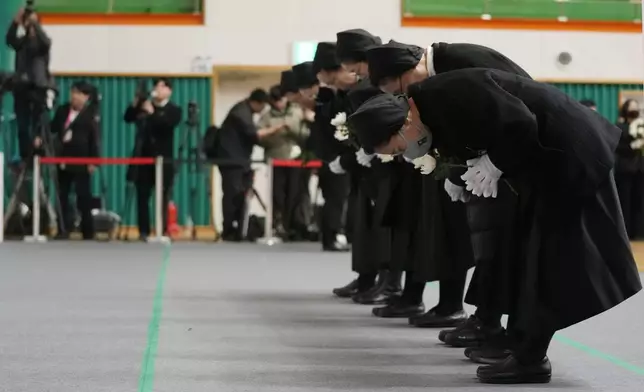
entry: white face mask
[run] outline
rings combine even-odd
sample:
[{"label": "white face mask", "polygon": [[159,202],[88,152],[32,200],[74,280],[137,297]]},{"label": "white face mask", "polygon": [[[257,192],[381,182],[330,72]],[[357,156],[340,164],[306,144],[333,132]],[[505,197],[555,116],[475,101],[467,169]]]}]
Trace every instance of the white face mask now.
[{"label": "white face mask", "polygon": [[422,157],[428,153],[431,147],[432,143],[432,135],[426,126],[422,125],[418,129],[422,135],[416,140],[408,140],[401,131],[399,132],[400,136],[406,141],[407,145],[405,150],[402,155],[406,158],[411,160]]}]

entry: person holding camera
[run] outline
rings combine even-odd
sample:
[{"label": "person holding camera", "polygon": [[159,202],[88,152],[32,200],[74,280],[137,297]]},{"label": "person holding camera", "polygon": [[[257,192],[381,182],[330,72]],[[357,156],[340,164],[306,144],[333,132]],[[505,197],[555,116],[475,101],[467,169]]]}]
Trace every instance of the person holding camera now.
[{"label": "person holding camera", "polygon": [[254,89],[249,97],[235,104],[230,110],[220,128],[216,156],[221,160],[218,165],[222,180],[222,188],[223,228],[222,239],[226,241],[242,241],[242,226],[245,204],[245,194],[252,187],[253,175],[251,168],[251,158],[254,146],[267,137],[285,130],[287,124],[281,123],[258,129],[254,121],[253,116],[264,111],[269,100],[268,95],[263,89]]},{"label": "person holding camera", "polygon": [[[137,94],[133,102],[127,109],[124,116],[124,121],[129,124],[136,124],[138,128],[138,134],[133,157],[154,157],[161,156],[165,159],[163,174],[163,217],[164,233],[167,228],[167,206],[169,199],[168,191],[171,187],[173,179],[173,167],[174,133],[182,118],[182,109],[170,101],[172,93],[172,82],[166,78],[154,79],[154,88],[149,99],[144,99]],[[139,230],[141,240],[146,240],[150,233],[150,223],[149,202],[155,188],[155,168],[152,164],[139,166],[133,165],[128,168],[127,181],[135,183],[137,200],[137,214]]]},{"label": "person holding camera", "polygon": [[[98,157],[100,153],[98,123],[95,111],[92,107],[91,97],[95,91],[93,86],[86,82],[80,81],[74,83],[71,88],[69,103],[59,106],[50,124],[50,131],[55,137],[54,142],[56,154],[61,157],[75,157],[79,158]],[[94,231],[93,218],[91,212],[92,207],[91,176],[97,167],[90,165],[69,165],[61,164],[58,168],[58,189],[62,216],[58,219],[58,239],[69,239],[69,232],[73,229],[75,214],[69,203],[69,198],[72,185],[75,189],[78,210],[81,216],[81,230],[84,240],[90,240],[94,238]],[[43,142],[40,136],[36,136],[34,143],[36,153],[43,154]]]},{"label": "person holding camera", "polygon": [[15,76],[13,82],[14,108],[17,120],[20,155],[23,159],[30,158],[32,143],[34,139],[33,129],[37,129],[43,112],[47,107],[47,89],[53,84],[49,69],[51,41],[40,24],[37,16],[32,7],[18,11],[6,34],[6,44],[15,51]]}]

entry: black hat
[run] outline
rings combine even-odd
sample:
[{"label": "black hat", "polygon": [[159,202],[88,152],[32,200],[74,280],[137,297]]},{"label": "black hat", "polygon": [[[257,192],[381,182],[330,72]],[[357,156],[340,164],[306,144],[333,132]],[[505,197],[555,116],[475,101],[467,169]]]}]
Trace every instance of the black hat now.
[{"label": "black hat", "polygon": [[336,44],[332,42],[320,42],[317,46],[315,55],[313,61],[314,66],[314,70],[316,74],[322,70],[335,70],[341,67],[340,63],[336,57]]},{"label": "black hat", "polygon": [[366,50],[371,47],[375,46],[382,45],[382,40],[378,37],[371,34],[365,30],[361,29],[353,29],[337,33],[337,39],[336,56],[341,61],[352,61],[359,62],[366,61]]},{"label": "black hat", "polygon": [[406,97],[401,95],[397,96],[385,93],[374,96],[368,100],[355,112],[348,118],[348,128],[356,135],[361,146],[367,151],[372,151],[377,147],[388,142],[390,138],[398,132],[404,126],[409,110],[409,105]]},{"label": "black hat", "polygon": [[314,73],[313,62],[310,61],[298,64],[292,67],[292,70],[294,74],[295,83],[298,89],[301,88],[308,88],[318,84],[319,83],[315,71]]},{"label": "black hat", "polygon": [[298,92],[298,85],[297,85],[294,72],[291,70],[286,70],[281,72],[280,86],[282,93],[294,93]]},{"label": "black hat", "polygon": [[423,48],[413,45],[408,45],[396,42],[392,40],[386,44],[370,48],[366,54],[369,67],[369,74],[373,84],[378,86],[383,79],[391,77],[398,77],[407,71],[413,69],[419,62],[423,56],[425,51]]},{"label": "black hat", "polygon": [[371,98],[384,93],[380,88],[374,87],[369,79],[367,77],[361,81],[347,93],[347,97],[351,108],[351,113],[357,111],[360,106]]}]

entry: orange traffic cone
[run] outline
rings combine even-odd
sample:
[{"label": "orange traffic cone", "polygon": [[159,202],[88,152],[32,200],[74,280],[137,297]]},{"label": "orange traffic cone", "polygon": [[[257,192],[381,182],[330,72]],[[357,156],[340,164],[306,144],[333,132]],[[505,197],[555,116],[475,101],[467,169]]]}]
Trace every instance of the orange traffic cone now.
[{"label": "orange traffic cone", "polygon": [[170,201],[168,204],[168,233],[171,238],[176,239],[179,234],[180,230],[178,224],[177,217],[178,215],[176,206],[174,202]]}]

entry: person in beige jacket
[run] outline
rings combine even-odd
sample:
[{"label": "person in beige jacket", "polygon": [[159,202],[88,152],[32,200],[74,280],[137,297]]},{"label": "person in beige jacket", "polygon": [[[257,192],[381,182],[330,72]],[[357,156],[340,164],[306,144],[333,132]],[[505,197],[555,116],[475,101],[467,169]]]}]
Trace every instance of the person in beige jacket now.
[{"label": "person in beige jacket", "polygon": [[[269,90],[269,99],[270,109],[261,116],[257,128],[267,128],[281,125],[285,125],[282,130],[263,139],[259,142],[264,149],[266,159],[294,160],[300,158],[302,151],[302,147],[309,135],[308,123],[303,109],[295,103],[288,100],[285,93],[280,86],[276,85]],[[301,174],[303,168],[275,167],[273,173],[273,206],[274,226],[276,234],[285,237],[291,230],[294,209],[302,187]]]}]

